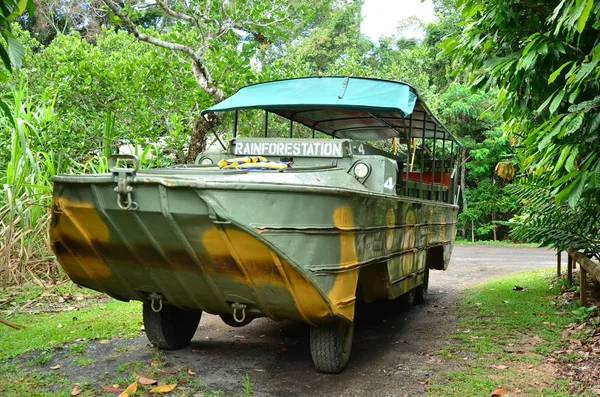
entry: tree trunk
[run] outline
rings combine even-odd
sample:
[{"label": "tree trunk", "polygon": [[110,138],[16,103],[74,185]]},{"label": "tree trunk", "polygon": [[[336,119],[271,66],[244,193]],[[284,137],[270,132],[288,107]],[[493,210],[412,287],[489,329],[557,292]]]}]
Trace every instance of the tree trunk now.
[{"label": "tree trunk", "polygon": [[189,144],[188,150],[185,161],[187,163],[193,163],[198,155],[202,152],[206,150],[207,136],[214,129],[221,125],[222,121],[222,117],[218,114],[212,113],[207,115],[207,119],[201,116],[196,120]]},{"label": "tree trunk", "polygon": [[496,229],[497,225],[494,223],[495,219],[494,213],[493,210],[491,214],[492,218],[492,221],[493,225],[494,225],[492,230],[493,232],[493,240],[496,241],[497,241],[497,233]]},{"label": "tree trunk", "polygon": [[474,224],[474,220],[472,220],[471,223],[471,239],[474,244],[475,241],[474,226],[475,226]]},{"label": "tree trunk", "polygon": [[461,152],[460,169],[460,184],[462,191],[462,198],[463,210],[467,210],[468,206],[467,205],[467,201],[464,194],[466,185],[466,166],[465,168],[466,160],[466,150],[463,149]]}]

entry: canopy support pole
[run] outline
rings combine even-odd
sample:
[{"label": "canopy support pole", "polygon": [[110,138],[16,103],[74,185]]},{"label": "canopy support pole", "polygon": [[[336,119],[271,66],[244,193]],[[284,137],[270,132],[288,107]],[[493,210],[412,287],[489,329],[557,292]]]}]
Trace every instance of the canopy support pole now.
[{"label": "canopy support pole", "polygon": [[268,125],[269,113],[266,109],[265,112],[265,120],[264,133],[264,137],[267,138],[268,134]]},{"label": "canopy support pole", "polygon": [[235,112],[234,119],[234,126],[233,137],[235,138],[237,137],[238,119],[239,115],[239,111],[236,110]]},{"label": "canopy support pole", "polygon": [[406,171],[405,192],[405,196],[409,196],[409,182],[410,170],[412,167],[412,165],[408,166],[411,164],[412,155],[411,157],[411,143],[412,135],[413,119],[413,115],[411,112],[409,120],[409,133],[407,136],[407,152]]},{"label": "canopy support pole", "polygon": [[432,163],[431,168],[432,166],[431,172],[432,180],[431,185],[432,187],[431,192],[432,190],[432,195],[435,194],[437,200],[439,199],[438,194],[434,189],[435,181],[435,175],[436,177],[435,170],[436,153],[437,133],[437,123],[434,122],[434,131],[433,144]]},{"label": "canopy support pole", "polygon": [[423,126],[422,132],[421,149],[420,173],[419,192],[419,198],[423,199],[423,183],[424,165],[425,143],[426,131],[427,115],[428,114],[424,113]]}]

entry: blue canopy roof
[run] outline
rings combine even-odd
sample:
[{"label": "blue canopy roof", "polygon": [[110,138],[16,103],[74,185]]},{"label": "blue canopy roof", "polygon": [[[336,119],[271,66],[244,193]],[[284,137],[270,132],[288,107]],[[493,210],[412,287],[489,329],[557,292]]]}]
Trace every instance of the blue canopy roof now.
[{"label": "blue canopy roof", "polygon": [[396,81],[351,77],[309,77],[267,82],[243,87],[235,94],[221,102],[203,111],[202,114],[247,109],[263,109],[303,124],[318,131],[337,137],[364,140],[375,140],[409,136],[412,129],[414,137],[422,137],[424,128],[427,137],[444,133],[444,137],[450,138],[450,134],[446,130],[420,101],[415,89],[408,84]]}]

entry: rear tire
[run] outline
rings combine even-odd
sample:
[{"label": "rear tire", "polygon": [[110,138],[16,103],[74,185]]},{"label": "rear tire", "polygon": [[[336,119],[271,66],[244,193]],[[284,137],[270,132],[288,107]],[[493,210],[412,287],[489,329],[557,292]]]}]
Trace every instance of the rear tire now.
[{"label": "rear tire", "polygon": [[428,292],[429,274],[429,268],[425,266],[424,273],[424,282],[416,288],[416,291],[414,299],[414,303],[418,305],[418,304],[422,304],[426,301]]},{"label": "rear tire", "polygon": [[397,304],[400,310],[403,311],[408,311],[415,304],[416,292],[416,288],[414,288],[397,298]]},{"label": "rear tire", "polygon": [[145,330],[148,340],[160,349],[169,350],[175,350],[180,349],[188,345],[197,330],[201,317],[202,311],[186,311],[173,306],[164,305],[160,312],[154,312],[151,307],[151,303],[143,303],[143,317]]},{"label": "rear tire", "polygon": [[351,352],[354,329],[354,323],[349,324],[346,322],[339,320],[335,322],[317,327],[311,327],[310,332],[310,341],[311,355],[315,366],[318,371],[326,373],[335,374],[340,373],[347,365]]}]

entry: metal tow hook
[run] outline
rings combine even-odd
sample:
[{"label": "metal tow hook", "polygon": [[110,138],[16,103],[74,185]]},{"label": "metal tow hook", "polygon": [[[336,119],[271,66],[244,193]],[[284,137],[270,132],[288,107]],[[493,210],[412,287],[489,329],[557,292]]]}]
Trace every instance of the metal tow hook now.
[{"label": "metal tow hook", "polygon": [[[154,312],[158,313],[162,310],[163,306],[163,297],[161,294],[155,293],[151,293],[149,296],[151,300],[151,308]],[[156,308],[156,303],[158,300],[158,308]]]},{"label": "metal tow hook", "polygon": [[[236,322],[241,323],[245,322],[246,315],[245,310],[247,306],[246,304],[242,304],[238,302],[235,302],[231,304],[231,306],[233,310],[233,318]],[[237,311],[241,309],[241,318],[237,318]]]}]

